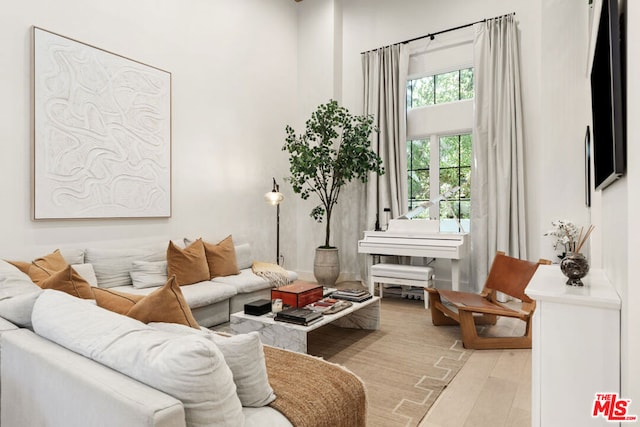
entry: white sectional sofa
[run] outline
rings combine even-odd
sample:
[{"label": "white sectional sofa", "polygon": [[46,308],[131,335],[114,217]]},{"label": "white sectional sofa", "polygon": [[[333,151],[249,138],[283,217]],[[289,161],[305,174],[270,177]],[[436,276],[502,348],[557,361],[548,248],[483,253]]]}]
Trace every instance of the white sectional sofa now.
[{"label": "white sectional sofa", "polygon": [[[366,403],[364,385],[356,376],[340,367],[303,354],[263,347],[256,332],[223,338],[204,328],[199,329],[172,323],[144,323],[97,306],[95,300],[79,298],[57,290],[42,289],[30,281],[29,277],[7,262],[0,260],[0,424],[4,427],[58,427],[115,426],[202,427],[206,426],[289,427],[296,425],[313,426],[315,408],[325,406],[325,413],[318,416],[321,426],[335,413],[336,418],[332,425],[340,425],[345,416],[355,416],[355,421],[346,421],[349,426],[365,426]],[[251,273],[251,251],[248,245],[237,245],[236,253],[240,274],[180,287],[199,325],[208,326],[226,322],[231,311],[241,310],[244,302],[270,296],[271,283]],[[65,260],[91,284],[130,293],[149,294],[157,287],[138,288],[123,282],[134,260],[161,258],[161,247],[153,245],[140,249],[103,249],[61,250]],[[312,394],[306,395],[289,391],[281,398],[278,392],[292,388],[286,372],[296,368],[305,371],[301,378],[302,390]],[[287,408],[300,409],[306,404],[310,409],[303,412],[304,422],[296,423]],[[339,368],[339,381],[324,378],[328,372]],[[333,398],[312,400],[318,392],[316,386]],[[267,365],[278,373],[275,384],[267,374]],[[315,376],[305,374],[315,364]],[[290,278],[295,279],[295,273],[288,272]],[[352,389],[344,391],[349,382]],[[287,359],[280,362],[279,355]]]},{"label": "white sectional sofa", "polygon": [[130,318],[105,310],[89,302],[58,291],[46,290],[36,300],[34,325],[36,332],[13,325],[0,318],[0,425],[9,427],[37,426],[72,427],[126,426],[191,427],[218,426],[292,427],[285,416],[269,406],[243,407],[236,393],[238,389],[224,360],[214,346],[197,336],[185,336],[164,332]]},{"label": "white sectional sofa", "polygon": [[[197,322],[203,327],[212,327],[229,321],[231,313],[243,310],[245,303],[261,299],[270,299],[272,283],[252,273],[253,256],[250,243],[235,245],[237,263],[240,274],[215,278],[197,283],[181,286],[182,292]],[[93,286],[139,295],[147,295],[163,285],[166,278],[155,286],[139,288],[132,283],[131,274],[132,266],[135,261],[166,261],[167,241],[149,244],[136,247],[110,248],[103,248],[88,246],[84,248],[64,248],[60,250],[67,263],[72,265]],[[286,271],[290,281],[297,280],[297,274],[293,271]],[[173,240],[177,244],[184,246],[180,240]]]},{"label": "white sectional sofa", "polygon": [[[252,273],[252,266],[254,259],[250,244],[244,243],[235,246],[237,264],[241,274],[214,278],[210,280],[180,287],[190,307],[195,318],[201,326],[210,327],[229,321],[230,314],[244,309],[245,303],[261,299],[270,299],[270,295],[272,286],[270,282]],[[98,287],[105,287],[105,282],[113,290],[136,294],[146,295],[158,288],[156,287],[138,289],[131,282],[129,273],[132,262],[137,259],[146,260],[166,260],[166,243],[161,243],[157,245],[150,245],[142,248],[128,249],[98,249],[88,248],[84,250],[83,263],[91,264],[95,270]],[[294,271],[287,271],[290,282],[296,280],[298,276]],[[74,259],[70,264],[78,263],[79,259]],[[115,281],[113,275],[120,276]],[[111,285],[121,283],[118,287]],[[177,241],[178,246],[183,242]],[[66,257],[68,252],[62,253]]]}]

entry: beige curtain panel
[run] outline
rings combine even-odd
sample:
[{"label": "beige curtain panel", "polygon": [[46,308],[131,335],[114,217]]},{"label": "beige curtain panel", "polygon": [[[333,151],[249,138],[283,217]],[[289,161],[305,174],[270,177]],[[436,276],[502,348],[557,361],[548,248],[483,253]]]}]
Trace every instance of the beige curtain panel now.
[{"label": "beige curtain panel", "polygon": [[496,251],[503,251],[510,256],[523,259],[527,258],[526,243],[523,154],[523,126],[518,31],[514,15],[509,15],[475,24],[474,57],[475,89],[475,112],[473,134],[473,164],[471,174],[471,192],[472,196],[471,219],[472,262],[471,283],[478,290],[482,287]]}]

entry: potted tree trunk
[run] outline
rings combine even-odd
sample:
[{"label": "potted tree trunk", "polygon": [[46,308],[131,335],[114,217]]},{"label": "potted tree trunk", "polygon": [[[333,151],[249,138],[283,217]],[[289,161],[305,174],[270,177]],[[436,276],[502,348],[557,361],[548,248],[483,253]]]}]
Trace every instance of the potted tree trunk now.
[{"label": "potted tree trunk", "polygon": [[314,274],[318,283],[327,286],[333,286],[340,272],[338,253],[338,249],[331,245],[331,222],[333,209],[337,203],[342,187],[356,178],[363,183],[367,182],[370,172],[383,175],[382,159],[371,149],[370,136],[376,130],[371,116],[355,116],[332,100],[327,103],[320,105],[307,122],[305,132],[298,136],[291,126],[286,127],[286,141],[282,150],[289,152],[290,176],[285,180],[291,183],[294,193],[300,194],[301,198],[306,200],[314,193],[319,199],[320,203],[312,209],[310,216],[318,222],[325,222],[325,244],[317,248],[314,263]]}]

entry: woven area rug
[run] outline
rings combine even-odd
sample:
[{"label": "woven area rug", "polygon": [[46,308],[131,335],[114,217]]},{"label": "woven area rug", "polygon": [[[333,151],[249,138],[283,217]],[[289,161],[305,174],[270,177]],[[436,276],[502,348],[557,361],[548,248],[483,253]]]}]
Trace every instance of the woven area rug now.
[{"label": "woven area rug", "polygon": [[361,378],[366,385],[368,402],[367,427],[417,426],[440,394],[468,359],[472,351],[463,348],[460,338],[460,331],[458,326],[433,327],[429,312],[425,310],[423,301],[389,297],[381,300],[381,329],[376,331],[346,329],[328,325],[309,334],[308,343],[308,353],[345,366]]}]

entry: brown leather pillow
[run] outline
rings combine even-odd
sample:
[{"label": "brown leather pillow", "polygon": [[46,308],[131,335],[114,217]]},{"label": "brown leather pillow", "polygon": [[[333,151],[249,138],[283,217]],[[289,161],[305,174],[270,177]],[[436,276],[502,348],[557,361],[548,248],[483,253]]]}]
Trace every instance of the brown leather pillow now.
[{"label": "brown leather pillow", "polygon": [[36,259],[31,262],[13,261],[7,261],[29,276],[32,281],[37,284],[51,276],[53,273],[58,272],[69,266],[58,249],[55,250],[55,251],[42,257]]},{"label": "brown leather pillow", "polygon": [[93,292],[96,300],[96,304],[101,307],[119,314],[126,315],[131,308],[139,301],[143,299],[145,295],[138,295],[107,289],[94,287]]},{"label": "brown leather pillow", "polygon": [[167,269],[168,277],[175,275],[178,285],[182,286],[208,280],[210,279],[204,245],[202,239],[198,239],[184,249],[179,248],[170,240],[167,250]]},{"label": "brown leather pillow", "polygon": [[51,274],[51,275],[37,284],[44,289],[52,289],[64,292],[79,298],[88,299],[94,299],[94,295],[91,287],[88,282],[84,279],[69,265],[64,269]]},{"label": "brown leather pillow", "polygon": [[106,289],[94,288],[97,305],[106,309],[119,313],[146,323],[155,322],[176,323],[200,329],[176,281],[173,275],[162,287],[145,296],[125,293]]},{"label": "brown leather pillow", "polygon": [[211,278],[223,276],[235,275],[240,273],[238,268],[235,249],[232,236],[230,235],[216,244],[212,244],[204,242],[205,251],[210,277]]}]

